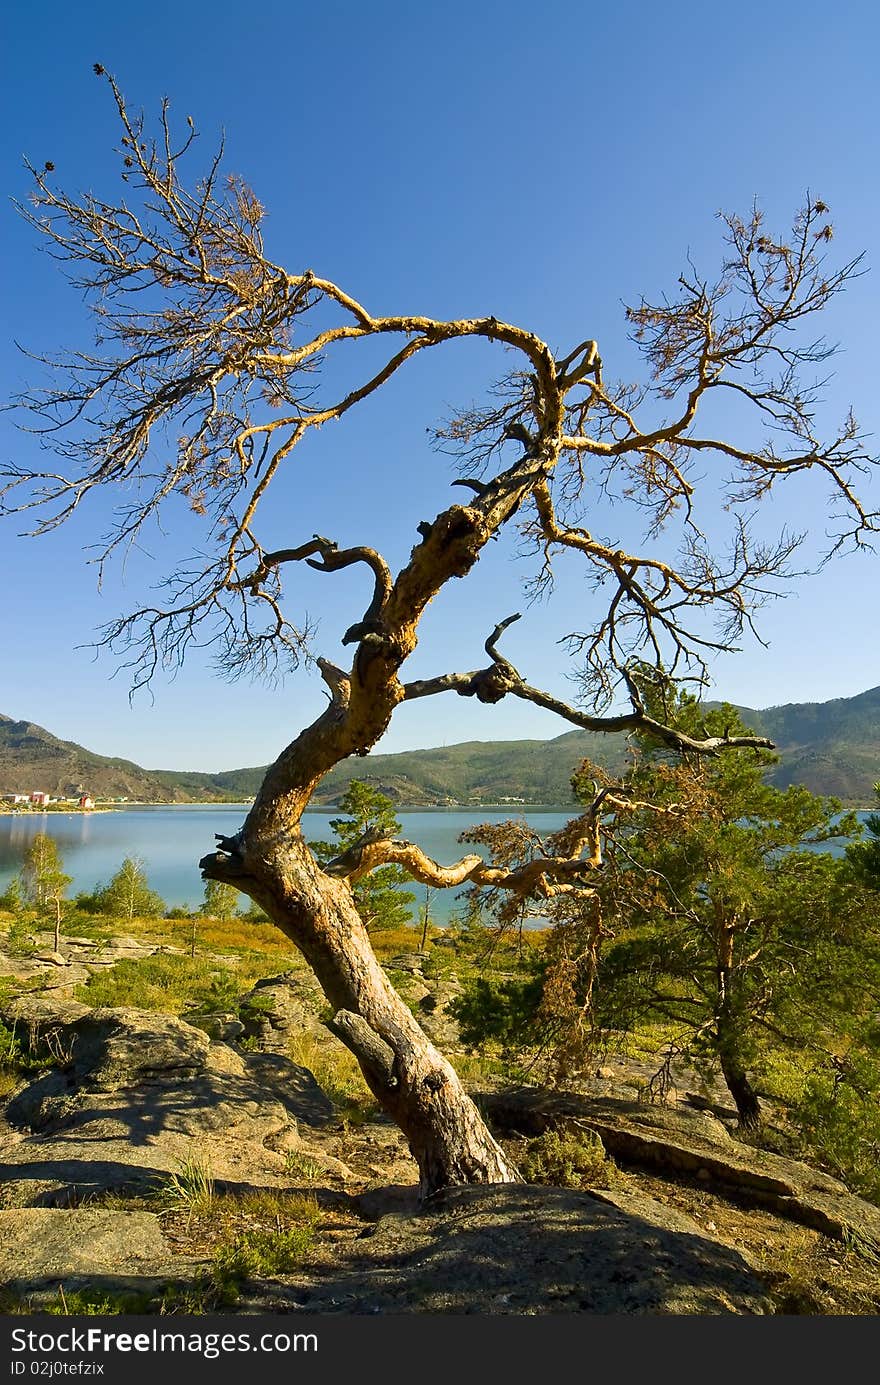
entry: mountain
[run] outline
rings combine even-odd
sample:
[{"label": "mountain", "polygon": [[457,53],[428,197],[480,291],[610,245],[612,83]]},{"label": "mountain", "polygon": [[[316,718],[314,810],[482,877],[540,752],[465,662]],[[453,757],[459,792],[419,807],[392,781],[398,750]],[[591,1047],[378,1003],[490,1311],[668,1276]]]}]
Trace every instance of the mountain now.
[{"label": "mountain", "polygon": [[127,760],[97,755],[72,742],[62,740],[38,725],[25,721],[16,721],[0,713],[0,791],[14,793],[42,791],[54,796],[71,796],[84,791],[101,798],[125,798],[142,801],[184,801],[186,796],[161,783],[150,772]]},{"label": "mountain", "polygon": [[[442,806],[498,803],[565,804],[571,801],[569,778],[574,768],[586,756],[616,773],[625,765],[626,741],[621,737],[574,730],[548,741],[468,742],[445,747],[391,754],[375,754],[338,765],[320,786],[314,800],[317,805],[335,803],[353,778],[369,780],[401,806]],[[21,793],[39,789],[58,796],[87,791],[95,797],[171,803],[198,800],[242,800],[255,795],[265,771],[263,767],[208,773],[143,769],[130,761],[97,755],[72,742],[61,740],[37,725],[0,715],[0,791]],[[800,782],[815,792],[838,795],[847,805],[864,806],[873,803],[872,784],[880,778],[880,690],[879,686],[854,697],[819,703],[796,703],[764,709],[737,708],[748,726],[776,741],[781,759],[767,778],[780,787]]]},{"label": "mountain", "polygon": [[745,721],[759,733],[766,735],[776,743],[781,760],[767,778],[774,784],[783,788],[795,783],[802,784],[817,793],[833,794],[848,804],[859,806],[873,804],[872,784],[880,779],[880,686],[853,697],[837,699],[822,703],[792,703],[761,710],[739,708]]},{"label": "mountain", "polygon": [[[550,741],[530,740],[461,743],[452,746],[391,754],[373,754],[338,765],[321,783],[313,800],[318,806],[335,802],[353,779],[367,779],[397,803],[412,806],[448,806],[461,803],[496,803],[519,798],[532,803],[558,804],[572,801],[568,781],[575,766],[588,755],[615,771],[624,767],[626,746],[622,738],[575,731]],[[211,774],[154,771],[154,777],[168,790],[181,791],[193,797],[247,798],[257,793],[265,768],[250,768]]]}]

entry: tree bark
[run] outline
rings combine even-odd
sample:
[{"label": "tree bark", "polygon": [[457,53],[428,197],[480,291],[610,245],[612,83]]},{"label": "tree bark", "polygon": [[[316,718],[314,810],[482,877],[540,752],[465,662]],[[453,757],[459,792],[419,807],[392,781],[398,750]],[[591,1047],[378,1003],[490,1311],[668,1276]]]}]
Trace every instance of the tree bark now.
[{"label": "tree bark", "polygon": [[740,1124],[745,1130],[760,1124],[761,1112],[758,1098],[750,1082],[741,1055],[742,1016],[738,1014],[735,1002],[736,980],[736,945],[738,933],[738,920],[735,914],[728,914],[716,899],[714,925],[717,954],[716,974],[715,1033],[718,1057],[724,1079],[736,1106]]},{"label": "tree bark", "polygon": [[753,1128],[759,1124],[761,1119],[761,1109],[757,1095],[749,1080],[746,1070],[731,1049],[719,1042],[719,1058],[723,1077],[736,1106],[740,1125],[746,1129]]},{"label": "tree bark", "polygon": [[324,875],[297,827],[281,840],[245,830],[236,853],[206,857],[201,864],[215,878],[224,878],[247,892],[297,947],[314,971],[335,1015],[329,1027],[356,1056],[367,1085],[385,1112],[402,1128],[420,1171],[420,1194],[425,1199],[446,1186],[520,1181],[518,1173],[491,1134],[448,1061],[434,1047],[388,979],[376,957],[346,881]]}]

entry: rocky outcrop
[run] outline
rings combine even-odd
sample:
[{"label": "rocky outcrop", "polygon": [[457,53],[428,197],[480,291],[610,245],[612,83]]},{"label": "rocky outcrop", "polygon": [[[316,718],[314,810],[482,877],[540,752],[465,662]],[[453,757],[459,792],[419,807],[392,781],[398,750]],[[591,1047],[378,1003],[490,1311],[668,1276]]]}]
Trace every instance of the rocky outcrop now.
[{"label": "rocky outcrop", "polygon": [[31,1208],[0,1211],[0,1283],[14,1294],[56,1294],[61,1283],[68,1292],[79,1289],[145,1290],[171,1278],[179,1279],[197,1272],[200,1262],[175,1254],[163,1235],[159,1218],[151,1213],[82,1208],[74,1210]]},{"label": "rocky outcrop", "polygon": [[755,1204],[837,1238],[855,1240],[880,1253],[880,1209],[849,1192],[845,1185],[803,1163],[746,1145],[732,1138],[722,1123],[709,1113],[683,1103],[671,1106],[529,1088],[505,1093],[485,1093],[479,1100],[496,1130],[532,1135],[572,1122],[598,1135],[608,1153],[623,1163],[689,1175],[750,1199]]},{"label": "rocky outcrop", "polygon": [[0,948],[0,975],[12,978],[20,984],[38,984],[42,991],[69,993],[76,987],[88,982],[90,976],[110,968],[124,960],[139,960],[159,952],[179,951],[174,948],[147,943],[125,936],[112,937],[101,942],[79,937],[62,937],[58,951],[53,948],[51,935],[35,933],[27,941],[28,950],[23,952]]},{"label": "rocky outcrop", "polygon": [[[257,1188],[308,1188],[344,1217],[319,1237],[302,1270],[246,1286],[239,1310],[294,1313],[665,1314],[748,1314],[770,1312],[765,1236],[772,1221],[787,1250],[792,1238],[835,1236],[848,1247],[829,1246],[835,1266],[855,1247],[880,1249],[880,1211],[808,1166],[744,1145],[735,1135],[729,1112],[713,1100],[684,1097],[665,1105],[637,1100],[631,1071],[606,1066],[583,1093],[564,1094],[533,1088],[479,1095],[484,1110],[517,1159],[524,1140],[554,1127],[595,1133],[626,1174],[599,1160],[588,1190],[522,1185],[459,1189],[418,1209],[415,1166],[396,1127],[380,1117],[341,1123],[311,1073],[285,1056],[291,1037],[305,1029],[326,1044],[336,1043],[320,1020],[318,988],[297,972],[259,982],[235,1015],[185,1018],[130,1009],[91,1009],[56,989],[25,993],[0,1009],[0,1016],[33,1056],[51,1065],[11,1093],[0,1121],[0,1282],[36,1303],[65,1289],[145,1292],[155,1312],[159,1285],[195,1278],[212,1248],[143,1210],[115,1211],[89,1203],[107,1193],[143,1194],[197,1164],[229,1195]],[[410,954],[388,964],[406,975],[417,1008],[444,983],[423,974],[421,956]],[[709,1194],[761,1228],[753,1237],[704,1204]],[[238,1038],[261,1046],[238,1048]]]},{"label": "rocky outcrop", "polygon": [[583,1192],[557,1188],[508,1185],[454,1189],[420,1215],[386,1215],[372,1233],[334,1248],[333,1258],[311,1264],[276,1306],[310,1313],[581,1314],[754,1314],[770,1311],[766,1288],[740,1253],[715,1241],[685,1215],[645,1197],[633,1198],[625,1209]]},{"label": "rocky outcrop", "polygon": [[308,1033],[322,1041],[329,1041],[329,1034],[319,1017],[320,1010],[326,1003],[316,981],[310,974],[299,971],[291,971],[261,980],[240,1000],[239,1011],[245,1035],[255,1041],[261,1050],[286,1055],[291,1041],[296,1034]]},{"label": "rocky outcrop", "polygon": [[92,1009],[72,1001],[29,993],[6,1005],[1,1015],[34,1054],[47,1056],[54,1066],[16,1091],[7,1102],[0,1140],[0,1197],[5,1206],[63,1204],[109,1190],[144,1191],[187,1160],[199,1159],[217,1180],[235,1185],[264,1186],[284,1182],[286,1151],[300,1149],[310,1129],[317,1132],[332,1118],[333,1108],[310,1072],[279,1055],[238,1052],[174,1016],[128,1009]]}]

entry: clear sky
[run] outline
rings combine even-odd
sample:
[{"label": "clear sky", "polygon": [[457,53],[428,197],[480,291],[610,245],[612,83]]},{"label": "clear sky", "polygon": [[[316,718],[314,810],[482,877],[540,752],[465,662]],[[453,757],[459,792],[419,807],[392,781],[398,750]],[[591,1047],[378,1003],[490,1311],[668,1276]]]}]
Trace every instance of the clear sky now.
[{"label": "clear sky", "polygon": [[[559,350],[596,336],[610,375],[630,373],[621,303],[673,289],[687,250],[710,275],[721,259],[718,209],[747,211],[756,196],[772,230],[783,229],[808,189],[832,208],[834,258],[865,252],[867,273],[826,314],[826,333],[842,344],[826,394],[829,428],[851,402],[865,430],[879,433],[877,322],[880,318],[878,67],[880,12],[871,0],[648,4],[451,0],[441,5],[263,0],[259,5],[199,0],[131,7],[99,0],[76,6],[51,1],[5,8],[1,133],[8,196],[28,196],[22,156],[54,162],[63,187],[99,191],[118,175],[107,159],[116,135],[108,89],[90,70],[98,60],[118,79],[132,107],[154,112],[165,95],[181,120],[192,113],[206,148],[225,130],[228,168],[244,175],[268,208],[267,250],[279,262],[337,279],[375,312],[497,316],[530,327]],[[318,681],[306,671],[276,689],[220,682],[200,658],[129,705],[126,675],[85,648],[98,626],[141,598],[174,548],[174,535],[160,536],[98,590],[85,548],[101,527],[101,503],[66,529],[39,540],[18,538],[21,523],[0,521],[3,574],[0,712],[33,720],[100,753],[123,755],[149,767],[220,769],[268,762],[324,703]],[[387,395],[301,455],[273,518],[281,543],[297,544],[317,530],[347,543],[375,543],[394,564],[406,559],[418,523],[451,503],[449,461],[429,447],[425,430],[488,383],[486,355],[465,342],[404,373]],[[759,620],[769,650],[752,640],[714,664],[715,695],[753,706],[850,696],[878,684],[877,557],[859,555],[800,581]],[[519,592],[524,569],[504,540],[431,608],[409,675],[422,676],[481,665],[483,639],[499,618],[524,610],[503,646],[529,681],[570,697],[561,637],[578,625],[584,592],[566,566],[554,601],[527,609]],[[3,381],[8,396],[34,377],[14,341],[36,350],[87,345],[89,328],[77,296],[8,205],[2,213]],[[390,751],[466,740],[559,735],[567,725],[512,699],[490,709],[451,695],[403,707],[380,748]],[[342,663],[339,635],[365,609],[363,573],[324,577],[303,571],[289,605],[321,619],[316,651]],[[820,489],[789,486],[770,519],[821,537],[827,523]],[[36,451],[7,413],[0,418],[2,456],[26,462]]]}]

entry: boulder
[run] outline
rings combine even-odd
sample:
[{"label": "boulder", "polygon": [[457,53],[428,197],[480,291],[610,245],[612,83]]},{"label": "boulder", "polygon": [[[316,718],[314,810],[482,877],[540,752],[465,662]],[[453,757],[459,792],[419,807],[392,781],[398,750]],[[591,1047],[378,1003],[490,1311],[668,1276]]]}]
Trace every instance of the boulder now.
[{"label": "boulder", "polygon": [[328,1032],[318,1016],[326,1002],[315,978],[300,972],[292,971],[260,980],[241,1000],[239,1010],[246,1036],[255,1039],[261,1050],[286,1054],[292,1039],[305,1031],[321,1042],[329,1041]]},{"label": "boulder", "polygon": [[318,1131],[333,1118],[333,1107],[310,1072],[278,1054],[240,1053],[174,1016],[123,1008],[90,1009],[80,1004],[30,994],[7,1004],[2,1013],[35,1050],[49,1053],[56,1066],[12,1093],[5,1110],[5,1132],[0,1130],[0,1195],[4,1206],[61,1204],[106,1190],[144,1191],[187,1160],[199,1159],[218,1181],[252,1187],[283,1184],[285,1160],[279,1146],[296,1147],[302,1128]]},{"label": "boulder", "polygon": [[433,1201],[428,1212],[385,1215],[370,1233],[334,1248],[332,1261],[316,1257],[288,1288],[292,1307],[310,1314],[416,1313],[515,1315],[560,1314],[759,1314],[772,1311],[765,1286],[739,1252],[712,1239],[684,1214],[641,1195],[625,1207],[581,1191],[525,1185],[458,1188]]},{"label": "boulder", "polygon": [[64,952],[56,953],[51,951],[24,956],[12,955],[0,949],[0,975],[13,978],[18,984],[38,983],[43,991],[68,991],[88,980],[89,972],[83,965],[67,956]]},{"label": "boulder", "polygon": [[0,1211],[0,1284],[16,1293],[58,1292],[59,1284],[68,1290],[110,1288],[117,1289],[148,1288],[164,1280],[191,1277],[200,1268],[197,1261],[176,1256],[164,1236],[157,1216],[144,1212],[124,1212],[93,1209],[59,1210],[45,1207]]},{"label": "boulder", "polygon": [[862,1243],[872,1254],[880,1254],[880,1209],[849,1192],[843,1183],[802,1163],[737,1141],[711,1113],[681,1104],[671,1106],[531,1088],[480,1095],[480,1103],[496,1131],[535,1135],[570,1122],[598,1134],[607,1152],[624,1164],[673,1171],[737,1194],[784,1217],[840,1239]]},{"label": "boulder", "polygon": [[417,952],[399,953],[385,963],[386,969],[410,972],[414,974],[421,974],[426,960],[425,954]]},{"label": "boulder", "polygon": [[138,939],[122,935],[112,937],[100,943],[97,947],[87,948],[80,947],[75,950],[78,954],[77,959],[87,966],[91,972],[100,972],[124,960],[140,960],[162,950],[157,943],[148,943]]},{"label": "boulder", "polygon": [[245,1026],[232,1012],[217,1012],[205,1013],[197,1011],[191,1011],[180,1016],[184,1021],[201,1030],[213,1039],[228,1043],[234,1042],[245,1034]]},{"label": "boulder", "polygon": [[442,1050],[454,1049],[460,1043],[460,1033],[458,1023],[449,1012],[448,1007],[461,993],[461,984],[454,978],[445,977],[437,979],[426,978],[428,993],[419,1000],[417,1018],[430,1039]]}]

